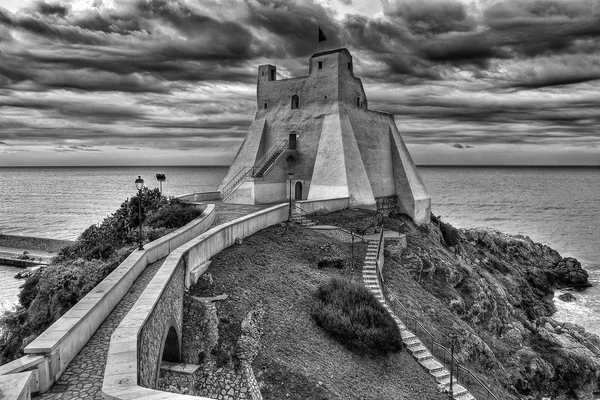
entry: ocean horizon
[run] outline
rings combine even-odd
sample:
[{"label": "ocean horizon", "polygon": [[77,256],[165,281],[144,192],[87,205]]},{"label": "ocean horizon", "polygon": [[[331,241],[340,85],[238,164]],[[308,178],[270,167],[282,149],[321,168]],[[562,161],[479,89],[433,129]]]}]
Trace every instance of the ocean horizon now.
[{"label": "ocean horizon", "polygon": [[[419,166],[419,171],[432,199],[432,213],[458,228],[488,227],[513,235],[519,234],[554,248],[564,256],[576,257],[589,272],[593,287],[582,293],[576,293],[577,301],[569,304],[557,300],[558,312],[555,316],[561,320],[580,323],[592,332],[600,334],[600,262],[598,255],[597,239],[600,235],[600,202],[596,188],[600,187],[600,174],[597,166]],[[134,180],[141,175],[148,187],[158,187],[157,173],[164,173],[167,179],[163,185],[164,194],[172,196],[195,192],[216,190],[227,171],[228,166],[173,166],[0,167],[0,176],[4,184],[5,205],[0,214],[0,233],[4,234],[73,240],[86,228],[101,221],[116,210],[122,202],[136,193]],[[5,299],[3,305],[15,300],[19,288],[12,282],[2,287]],[[9,274],[4,270],[4,275],[0,274],[0,282],[5,282]]]}]

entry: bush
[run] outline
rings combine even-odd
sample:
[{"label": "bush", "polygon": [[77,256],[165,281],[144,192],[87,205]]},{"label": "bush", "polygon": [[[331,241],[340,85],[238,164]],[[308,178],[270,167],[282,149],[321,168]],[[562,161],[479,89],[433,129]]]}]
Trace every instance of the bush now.
[{"label": "bush", "polygon": [[341,278],[334,278],[320,286],[317,291],[316,296],[319,301],[312,313],[314,320],[333,337],[351,349],[378,354],[385,354],[398,351],[403,347],[399,329],[392,318],[370,292],[360,284]]},{"label": "bush", "polygon": [[164,228],[171,229],[181,227],[195,219],[202,214],[203,211],[190,204],[176,200],[172,200],[169,204],[161,208],[147,218],[146,225],[155,228]]}]

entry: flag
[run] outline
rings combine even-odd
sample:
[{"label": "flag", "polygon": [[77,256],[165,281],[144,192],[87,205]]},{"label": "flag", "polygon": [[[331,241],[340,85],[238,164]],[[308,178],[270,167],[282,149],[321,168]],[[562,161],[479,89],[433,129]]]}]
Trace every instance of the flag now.
[{"label": "flag", "polygon": [[324,33],[320,27],[319,25],[318,32],[318,43],[326,41],[327,39]]}]

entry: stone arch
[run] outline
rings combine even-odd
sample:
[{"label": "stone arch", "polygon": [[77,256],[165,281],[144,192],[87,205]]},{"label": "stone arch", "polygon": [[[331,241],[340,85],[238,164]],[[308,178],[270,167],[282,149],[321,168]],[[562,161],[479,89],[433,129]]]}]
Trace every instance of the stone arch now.
[{"label": "stone arch", "polygon": [[165,326],[161,343],[161,347],[159,353],[159,358],[157,362],[158,367],[156,372],[155,381],[155,388],[158,387],[158,382],[160,375],[160,365],[163,361],[170,362],[181,362],[181,333],[175,318],[171,316]]},{"label": "stone arch", "polygon": [[299,107],[299,96],[297,95],[293,95],[291,99],[291,108],[294,109],[298,109]]}]

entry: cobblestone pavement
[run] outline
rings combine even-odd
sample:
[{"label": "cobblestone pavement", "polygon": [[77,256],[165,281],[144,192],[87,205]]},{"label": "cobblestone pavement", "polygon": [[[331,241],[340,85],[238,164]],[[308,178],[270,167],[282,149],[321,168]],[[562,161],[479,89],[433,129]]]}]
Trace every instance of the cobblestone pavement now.
[{"label": "cobblestone pavement", "polygon": [[143,271],[127,293],[98,329],[92,337],[70,364],[59,380],[51,388],[49,392],[33,398],[38,399],[102,399],[102,384],[110,338],[113,332],[123,319],[162,264],[165,258],[150,265]]}]

